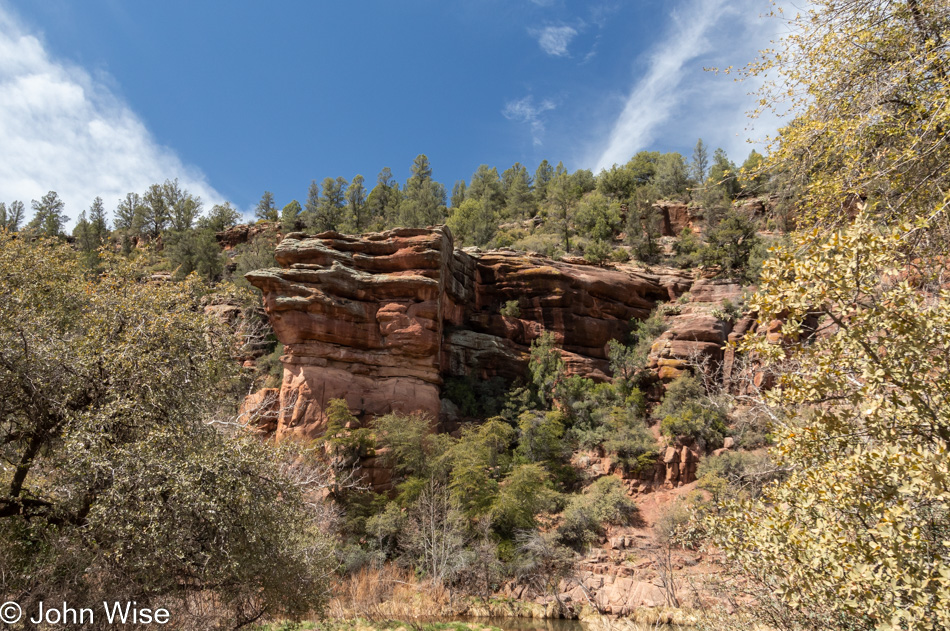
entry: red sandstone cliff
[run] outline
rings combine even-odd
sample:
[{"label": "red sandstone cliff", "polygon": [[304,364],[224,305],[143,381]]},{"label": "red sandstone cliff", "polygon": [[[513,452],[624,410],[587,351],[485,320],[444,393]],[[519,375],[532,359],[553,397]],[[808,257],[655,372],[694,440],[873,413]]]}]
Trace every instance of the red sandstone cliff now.
[{"label": "red sandstone cliff", "polygon": [[[394,411],[422,411],[437,417],[440,411],[440,387],[444,376],[497,375],[513,379],[524,375],[529,345],[545,329],[558,336],[568,370],[599,380],[607,379],[606,343],[627,333],[632,318],[645,318],[658,302],[673,300],[694,286],[688,274],[671,270],[652,274],[628,265],[615,269],[565,263],[509,251],[474,254],[456,250],[447,228],[401,229],[355,237],[329,232],[313,236],[291,232],[278,245],[275,256],[281,267],[248,273],[248,280],[263,291],[265,308],[278,339],[286,346],[277,433],[315,436],[323,431],[325,405],[331,398],[344,398],[357,416],[374,416]],[[706,346],[724,339],[729,332],[716,323],[701,321],[698,332],[689,329],[676,338],[685,341],[690,335]],[[690,345],[665,351],[665,358],[686,358],[693,350]],[[517,300],[517,317],[501,315],[502,305]]]}]

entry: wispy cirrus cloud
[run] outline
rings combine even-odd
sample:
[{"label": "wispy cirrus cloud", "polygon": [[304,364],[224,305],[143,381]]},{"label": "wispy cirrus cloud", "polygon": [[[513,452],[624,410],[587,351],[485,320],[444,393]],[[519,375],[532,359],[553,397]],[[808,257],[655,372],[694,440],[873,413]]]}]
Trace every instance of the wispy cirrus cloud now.
[{"label": "wispy cirrus cloud", "polygon": [[185,164],[172,150],[157,143],[139,117],[101,81],[97,81],[83,68],[53,58],[40,39],[20,26],[15,18],[0,5],[0,148],[0,201],[23,200],[28,208],[31,201],[54,189],[66,203],[66,213],[73,219],[99,195],[110,209],[127,192],[142,192],[152,183],[178,178],[184,188],[201,197],[206,206],[223,201],[223,196],[211,186],[199,169]]},{"label": "wispy cirrus cloud", "polygon": [[547,26],[542,28],[529,29],[529,34],[536,38],[541,49],[547,54],[553,56],[564,57],[569,56],[569,46],[572,40],[577,36],[578,32],[574,27],[568,26]]},{"label": "wispy cirrus cloud", "polygon": [[502,111],[503,116],[508,119],[527,124],[530,129],[534,146],[539,146],[543,144],[543,135],[545,128],[543,118],[544,113],[556,108],[554,102],[546,99],[535,105],[533,97],[529,95],[519,99],[508,101]]},{"label": "wispy cirrus cloud", "polygon": [[[754,100],[746,94],[757,87],[750,83],[736,83],[731,78],[704,72],[703,65],[728,65],[750,61],[776,37],[774,26],[758,18],[758,11],[768,9],[764,0],[691,0],[672,12],[669,32],[649,54],[645,72],[636,78],[619,114],[604,141],[592,151],[593,157],[587,162],[595,167],[595,172],[626,161],[637,151],[647,148],[657,139],[682,143],[689,134],[693,141],[702,136],[708,145],[725,147],[735,158],[748,149],[747,138],[755,136],[751,132],[746,112],[754,107]],[[773,133],[778,126],[777,118],[763,117],[756,125],[758,133]]]}]

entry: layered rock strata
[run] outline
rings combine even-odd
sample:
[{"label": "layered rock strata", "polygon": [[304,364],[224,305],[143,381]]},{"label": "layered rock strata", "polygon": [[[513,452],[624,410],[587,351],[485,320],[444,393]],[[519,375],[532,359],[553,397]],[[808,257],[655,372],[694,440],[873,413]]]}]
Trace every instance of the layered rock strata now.
[{"label": "layered rock strata", "polygon": [[649,273],[629,265],[616,269],[571,264],[509,251],[481,253],[457,251],[448,229],[401,229],[355,237],[329,232],[312,236],[291,232],[279,244],[274,255],[281,267],[254,271],[246,278],[263,292],[265,308],[277,337],[286,347],[276,435],[318,436],[324,429],[326,404],[332,398],[342,398],[360,419],[395,412],[422,412],[437,418],[440,411],[440,390],[445,376],[502,377],[510,379],[523,378],[531,342],[546,330],[557,336],[568,371],[598,380],[607,379],[607,343],[626,336],[632,319],[644,319],[658,302],[674,300],[692,287],[691,278],[679,272]]}]

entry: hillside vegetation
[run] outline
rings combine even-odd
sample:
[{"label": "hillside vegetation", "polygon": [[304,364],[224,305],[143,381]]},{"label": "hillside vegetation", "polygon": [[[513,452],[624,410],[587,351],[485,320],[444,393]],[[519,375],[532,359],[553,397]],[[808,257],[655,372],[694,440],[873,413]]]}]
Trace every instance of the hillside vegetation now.
[{"label": "hillside vegetation", "polygon": [[[950,627],[950,405],[950,308],[947,295],[950,183],[950,7],[942,0],[819,0],[788,21],[790,34],[744,72],[766,79],[761,104],[793,114],[764,157],[753,151],[740,168],[699,141],[693,156],[645,151],[599,174],[542,163],[532,175],[519,163],[502,172],[484,165],[449,193],[420,154],[405,185],[384,169],[369,192],[361,175],[312,181],[306,200],[279,207],[269,192],[260,200],[254,238],[228,239],[240,216],[228,203],[208,209],[173,180],[124,197],[110,217],[98,197],[66,236],[64,206],[54,191],[34,202],[30,221],[21,202],[0,205],[0,596],[33,610],[40,600],[126,599],[177,611],[176,628],[223,628],[336,613],[378,615],[402,584],[427,586],[425,606],[478,596],[488,612],[500,593],[542,606],[546,615],[576,613],[566,601],[597,607],[576,578],[604,546],[623,551],[645,519],[645,502],[627,483],[641,471],[688,447],[702,454],[695,485],[659,516],[651,515],[655,598],[696,608],[698,624],[721,629],[761,624],[780,629],[938,629]],[[468,421],[453,433],[433,433],[434,418],[390,413],[363,426],[340,399],[330,404],[326,434],[311,443],[263,441],[236,412],[242,394],[280,378],[279,349],[242,274],[272,264],[278,234],[333,231],[355,233],[445,223],[464,247],[509,248],[592,265],[669,266],[757,285],[746,301],[718,305],[716,320],[758,319],[758,332],[736,341],[752,384],[721,384],[717,366],[683,366],[684,375],[662,384],[647,362],[650,347],[682,305],[666,303],[609,345],[611,380],[601,384],[568,372],[549,332],[535,339],[522,381],[449,379],[442,392]],[[715,557],[719,575],[686,597],[674,578],[685,554]],[[392,493],[374,493],[360,480],[355,467],[372,456],[394,471]],[[224,307],[239,314],[226,326],[212,315]],[[640,560],[620,551],[619,566],[634,568]],[[517,318],[518,302],[504,305],[502,316]],[[673,204],[682,230],[670,235]],[[591,459],[612,462],[595,472]]]}]

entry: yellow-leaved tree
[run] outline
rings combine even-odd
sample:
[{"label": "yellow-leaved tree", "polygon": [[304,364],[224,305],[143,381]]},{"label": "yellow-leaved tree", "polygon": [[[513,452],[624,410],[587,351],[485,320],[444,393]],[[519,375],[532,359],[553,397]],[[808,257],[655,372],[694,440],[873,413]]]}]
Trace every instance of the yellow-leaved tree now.
[{"label": "yellow-leaved tree", "polygon": [[798,229],[790,244],[766,263],[752,306],[762,323],[783,320],[783,343],[771,344],[761,337],[744,342],[744,349],[780,376],[776,386],[761,399],[775,421],[773,457],[791,473],[754,500],[729,502],[706,523],[715,542],[725,551],[743,587],[755,597],[754,614],[777,628],[840,629],[950,629],[950,336],[948,193],[950,189],[950,6],[946,0],[819,0],[789,20],[790,34],[748,70],[772,79],[763,92],[763,106],[787,104],[794,117],[771,148],[768,168],[786,173],[799,190]]}]

